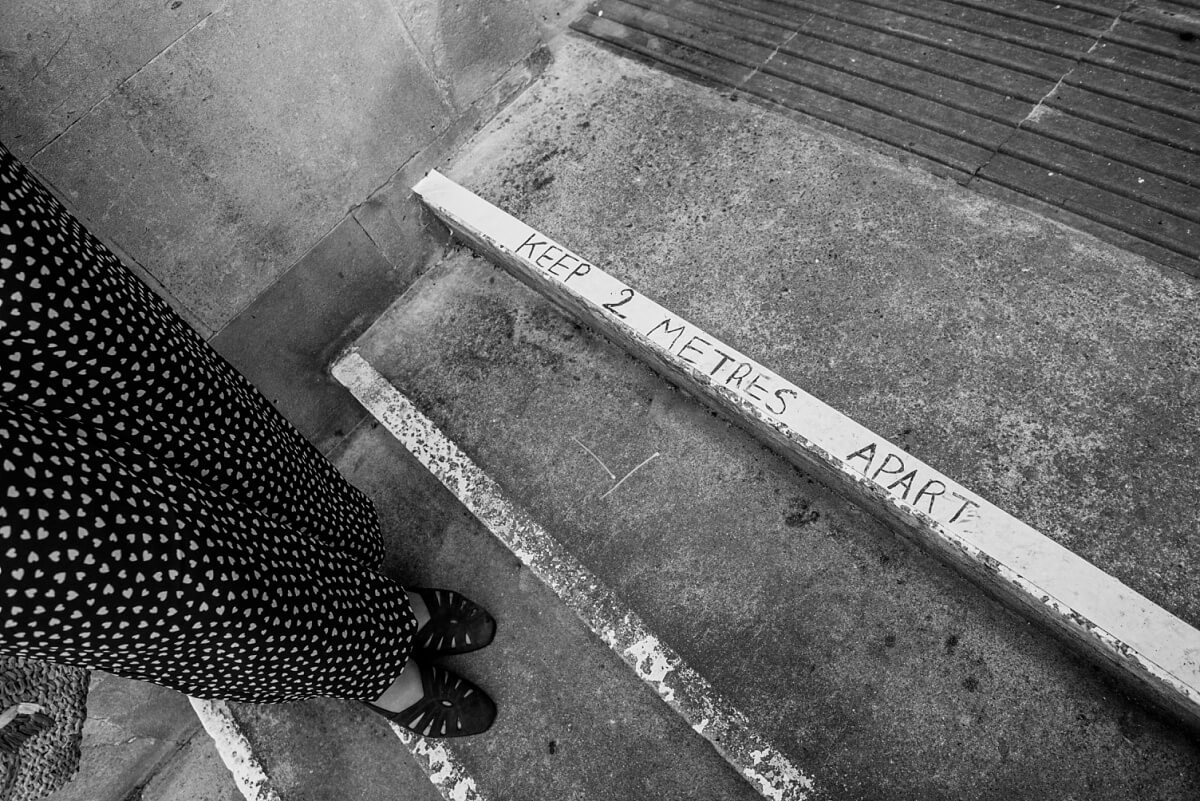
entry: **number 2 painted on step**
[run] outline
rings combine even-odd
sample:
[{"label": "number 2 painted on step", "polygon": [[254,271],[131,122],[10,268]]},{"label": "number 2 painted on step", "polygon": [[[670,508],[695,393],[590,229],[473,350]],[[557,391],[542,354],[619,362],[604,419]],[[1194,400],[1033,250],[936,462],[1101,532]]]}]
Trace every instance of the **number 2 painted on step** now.
[{"label": "number 2 painted on step", "polygon": [[624,296],[619,300],[602,304],[603,308],[614,314],[617,318],[626,319],[625,315],[617,310],[617,307],[621,306],[629,302],[634,296],[634,291],[629,288],[622,288],[619,293]]}]

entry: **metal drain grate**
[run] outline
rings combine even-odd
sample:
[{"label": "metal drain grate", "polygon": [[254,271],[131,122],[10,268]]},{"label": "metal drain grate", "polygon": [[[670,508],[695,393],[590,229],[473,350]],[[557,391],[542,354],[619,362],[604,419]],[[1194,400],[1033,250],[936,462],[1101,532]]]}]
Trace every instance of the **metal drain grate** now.
[{"label": "metal drain grate", "polygon": [[693,77],[757,97],[921,157],[934,172],[951,175],[962,183],[1038,201],[1043,209],[1109,240],[1197,276],[1200,269],[1200,3],[1093,0],[840,0],[828,3],[798,0],[599,0],[572,27],[624,51]]}]

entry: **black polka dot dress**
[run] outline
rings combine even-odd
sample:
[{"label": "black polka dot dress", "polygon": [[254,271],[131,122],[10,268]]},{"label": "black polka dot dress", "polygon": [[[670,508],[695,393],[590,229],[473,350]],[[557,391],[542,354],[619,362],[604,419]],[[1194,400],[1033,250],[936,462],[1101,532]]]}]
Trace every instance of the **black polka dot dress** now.
[{"label": "black polka dot dress", "polygon": [[0,145],[0,527],[0,653],[92,668],[168,686],[197,697],[254,702],[274,702],[318,696],[373,700],[395,679],[408,656],[416,623],[402,587],[379,572],[383,544],[374,508],[268,402],[90,234]]}]

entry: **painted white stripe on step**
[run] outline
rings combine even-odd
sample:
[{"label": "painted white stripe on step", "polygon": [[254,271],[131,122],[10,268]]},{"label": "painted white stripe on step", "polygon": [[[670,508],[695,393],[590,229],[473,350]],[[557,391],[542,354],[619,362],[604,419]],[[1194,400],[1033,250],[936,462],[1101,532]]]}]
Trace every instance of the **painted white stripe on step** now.
[{"label": "painted white stripe on step", "polygon": [[[222,759],[247,801],[283,801],[271,784],[269,778],[253,753],[249,742],[225,702],[188,698],[202,724],[213,740]],[[476,788],[474,781],[456,761],[453,756],[442,743],[425,739],[395,724],[389,724],[402,743],[418,761],[441,796],[448,801],[486,801]]]},{"label": "painted white stripe on step", "polygon": [[446,801],[484,801],[483,797],[478,791],[474,781],[454,758],[452,753],[443,741],[426,739],[391,722],[391,727],[400,740],[409,750],[422,766],[431,782]]},{"label": "painted white stripe on step", "polygon": [[505,498],[501,488],[408,400],[354,350],[343,355],[333,367],[333,373],[379,421],[491,531],[649,685],[763,794],[773,801],[801,801],[814,791],[814,782],[752,728],[743,714],[718,695],[713,687],[646,627],[643,621],[573,557],[549,533]]},{"label": "painted white stripe on step", "polygon": [[281,801],[279,794],[271,785],[269,778],[253,753],[249,743],[225,702],[188,698],[202,724],[212,738],[223,761],[231,773],[239,789],[248,801]]}]

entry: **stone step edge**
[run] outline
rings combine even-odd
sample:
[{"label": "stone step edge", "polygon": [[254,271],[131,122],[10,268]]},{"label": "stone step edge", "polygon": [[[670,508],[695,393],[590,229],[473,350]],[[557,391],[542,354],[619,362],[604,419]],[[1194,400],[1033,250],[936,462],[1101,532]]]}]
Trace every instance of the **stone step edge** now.
[{"label": "stone step edge", "polygon": [[511,502],[497,483],[352,347],[338,358],[331,369],[335,378],[435,477],[596,635],[764,797],[773,801],[806,801],[819,795],[815,781],[751,726],[747,716],[727,701],[609,589],[525,511]]},{"label": "stone step edge", "polygon": [[665,378],[733,419],[766,445],[947,562],[1004,603],[1046,627],[1196,731],[1200,729],[1200,632],[1123,583],[741,352],[666,309],[582,257],[433,170],[412,188],[428,207],[464,243],[652,367]]}]

